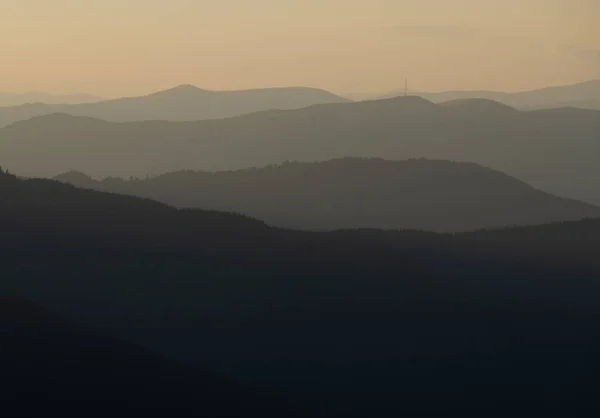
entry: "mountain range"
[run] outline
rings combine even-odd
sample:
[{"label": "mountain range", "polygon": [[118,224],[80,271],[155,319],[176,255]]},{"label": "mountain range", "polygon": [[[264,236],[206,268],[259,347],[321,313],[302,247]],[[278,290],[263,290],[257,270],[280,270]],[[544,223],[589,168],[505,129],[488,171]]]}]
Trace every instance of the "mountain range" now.
[{"label": "mountain range", "polygon": [[[600,110],[600,80],[591,80],[585,82],[569,85],[548,87],[534,90],[510,93],[494,91],[478,90],[471,91],[467,90],[448,91],[435,93],[431,92],[411,92],[411,95],[416,95],[437,103],[451,100],[479,98],[493,100],[519,109],[528,110],[564,107],[570,107]],[[385,94],[379,94],[347,95],[356,100],[369,100],[389,98],[403,95],[404,91],[399,90]]]},{"label": "mountain range", "polygon": [[103,100],[100,97],[88,94],[80,94],[58,95],[41,92],[17,93],[0,92],[0,106],[5,107],[14,106],[18,106],[35,103],[54,104],[77,104],[97,102]]},{"label": "mountain range", "polygon": [[[77,188],[51,180],[19,178],[0,172],[0,267],[0,295],[32,302],[80,326],[112,333],[115,337],[186,364],[192,374],[211,386],[197,388],[198,408],[209,407],[216,386],[207,374],[195,375],[197,367],[208,367],[237,381],[274,389],[291,401],[321,406],[360,416],[386,418],[408,413],[433,417],[449,412],[471,417],[492,416],[578,415],[597,411],[599,331],[600,306],[598,302],[600,267],[596,251],[600,242],[600,220],[590,220],[451,235],[411,231],[343,230],[332,232],[302,232],[269,227],[258,221],[241,215],[199,210],[180,210],[149,200]],[[88,347],[106,347],[96,368],[79,382],[81,392],[93,377],[111,375],[114,366],[140,380],[135,366],[151,373],[146,383],[162,390],[161,376],[178,388],[177,369],[163,375],[156,356],[125,354],[131,350],[104,340],[84,340],[68,334],[66,339],[42,328],[43,337],[16,349],[20,357],[4,357],[9,370],[34,364],[56,366],[52,343],[69,350],[81,344],[81,351],[60,351],[72,365],[83,356],[93,360],[97,354]],[[228,390],[230,402],[223,407],[236,409],[236,397]],[[50,313],[39,316],[54,326]],[[144,399],[149,408],[161,399]],[[56,374],[74,375],[60,367]]]},{"label": "mountain range", "polygon": [[141,180],[110,178],[98,181],[82,173],[72,172],[59,175],[55,179],[78,187],[153,199],[179,208],[196,208],[241,213],[280,227],[313,230],[327,230],[361,228],[403,229],[451,232],[538,224],[600,217],[600,208],[571,200],[559,198],[537,190],[518,180],[475,164],[430,160],[388,161],[380,159],[345,158],[318,163],[286,163],[282,165],[225,172],[203,172],[181,171]]},{"label": "mountain range", "polygon": [[341,103],[349,101],[324,90],[298,87],[227,91],[216,91],[204,90],[191,85],[181,85],[174,88],[139,97],[131,97],[78,104],[55,104],[31,103],[18,106],[0,108],[0,127],[25,119],[55,113],[64,113],[76,116],[84,116],[115,122],[150,120],[187,121],[224,118],[271,109],[294,109],[322,103]]},{"label": "mountain range", "polygon": [[23,176],[55,176],[71,170],[83,172],[93,177],[144,177],[182,170],[222,171],[278,164],[287,161],[321,161],[345,157],[382,157],[388,159],[423,158],[473,162],[506,173],[548,193],[600,205],[600,170],[596,156],[600,154],[600,111],[567,108],[538,111],[521,111],[487,99],[458,100],[440,104],[410,96],[383,100],[315,105],[300,109],[265,111],[227,119],[187,122],[156,121],[115,123],[84,117],[56,114],[34,118],[0,129],[0,154],[6,167]]}]

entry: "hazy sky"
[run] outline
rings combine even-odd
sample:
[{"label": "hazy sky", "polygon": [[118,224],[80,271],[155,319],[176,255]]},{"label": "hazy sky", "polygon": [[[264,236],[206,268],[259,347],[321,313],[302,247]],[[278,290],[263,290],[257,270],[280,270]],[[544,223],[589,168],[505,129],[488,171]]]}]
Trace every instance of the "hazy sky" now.
[{"label": "hazy sky", "polygon": [[517,90],[600,78],[600,0],[0,0],[0,91],[47,91],[55,93],[88,92],[107,97],[145,93],[186,83],[210,89],[232,89],[297,85],[319,87],[338,92],[379,92],[403,87],[405,76],[415,90],[478,89]]}]

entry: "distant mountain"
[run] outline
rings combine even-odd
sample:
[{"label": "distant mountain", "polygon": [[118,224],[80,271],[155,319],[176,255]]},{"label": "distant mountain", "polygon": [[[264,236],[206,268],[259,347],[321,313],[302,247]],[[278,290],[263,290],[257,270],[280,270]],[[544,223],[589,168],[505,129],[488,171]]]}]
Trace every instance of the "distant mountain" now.
[{"label": "distant mountain", "polygon": [[509,116],[514,117],[517,112],[517,110],[511,107],[495,101],[487,99],[456,99],[439,103],[443,106],[447,108],[463,114],[467,114],[471,116],[475,119],[483,117],[498,117]]},{"label": "distant mountain", "polygon": [[281,227],[315,230],[328,230],[354,228],[406,229],[450,232],[521,225],[528,225],[600,217],[600,207],[560,198],[544,193],[501,173],[473,164],[425,160],[397,161],[346,158],[322,163],[290,163],[266,168],[214,173],[183,171],[143,180],[106,179],[98,182],[81,173],[69,172],[54,179],[81,187],[154,199],[180,208],[198,208],[241,213]]},{"label": "distant mountain", "polygon": [[17,93],[8,93],[0,92],[0,106],[6,107],[9,106],[17,106],[34,103],[55,104],[74,104],[91,103],[99,101],[103,99],[95,95],[83,94],[57,95],[41,92]]},{"label": "distant mountain", "polygon": [[422,158],[473,162],[505,173],[549,193],[600,205],[600,168],[597,157],[600,153],[600,111],[567,108],[533,111],[515,111],[501,104],[476,99],[438,105],[417,97],[400,97],[387,100],[323,104],[295,110],[265,111],[228,119],[192,122],[165,122],[161,121],[113,123],[61,114],[48,115],[17,123],[0,130],[0,153],[4,166],[23,176],[54,176],[71,170],[83,172],[93,177],[142,177],[189,169],[209,171],[234,170],[292,161],[321,161],[344,157],[379,157],[398,160]]},{"label": "distant mountain", "polygon": [[[426,92],[411,92],[411,94],[420,96],[436,103],[460,99],[469,99],[473,98],[493,100],[509,106],[524,110],[530,110],[563,107],[571,107],[600,110],[600,80],[592,80],[586,82],[563,86],[550,87],[528,91],[510,93],[480,90],[474,91],[449,91],[436,93]],[[357,100],[367,100],[391,98],[403,95],[403,90],[384,94],[348,95]]]},{"label": "distant mountain", "polygon": [[[348,412],[359,417],[395,418],[409,412],[426,417],[454,413],[463,417],[514,417],[598,415],[600,320],[600,261],[597,255],[600,238],[600,220],[592,220],[473,233],[441,234],[407,231],[347,230],[332,232],[303,232],[273,228],[239,215],[196,210],[179,210],[138,198],[79,189],[51,180],[22,180],[0,172],[0,296],[0,312],[8,306],[9,314],[0,317],[25,324],[14,332],[0,326],[4,406],[11,406],[16,391],[21,412],[43,407],[43,413],[56,412],[60,406],[75,406],[71,398],[93,397],[88,415],[104,413],[101,406],[112,406],[110,416],[129,416],[144,408],[173,408],[165,414],[208,416],[214,404],[224,416],[238,417],[256,409],[264,416],[295,416],[267,400],[251,388],[272,387],[291,401]],[[48,312],[11,301],[29,300],[86,329],[111,333],[129,344],[64,327]],[[200,368],[204,365],[247,386],[241,388]],[[124,392],[132,392],[122,406],[110,401]],[[155,352],[176,360],[159,359]],[[241,415],[235,410],[250,405]],[[184,372],[175,362],[186,363]],[[190,406],[190,390],[195,402]]]},{"label": "distant mountain", "polygon": [[294,109],[322,103],[343,103],[347,100],[320,89],[294,87],[288,88],[274,88],[233,91],[213,91],[205,90],[189,85],[182,85],[171,89],[140,97],[123,98],[76,105],[49,105],[37,103],[13,107],[0,108],[0,127],[8,125],[17,121],[54,113],[63,113],[76,116],[83,116],[118,122],[152,120],[188,121],[225,118],[270,109]]},{"label": "distant mountain", "polygon": [[265,417],[329,417],[340,416],[298,406],[266,391],[262,392],[251,386],[238,383],[219,374],[182,363],[103,333],[74,324],[30,302],[0,297],[0,331],[2,338],[0,349],[1,380],[4,384],[3,403],[5,407],[17,408],[23,414],[53,413],[65,417],[81,416],[82,401],[91,409],[85,416],[105,416],[109,410],[111,416],[125,417],[141,413],[171,413],[178,411],[192,417],[243,417],[251,410]]}]

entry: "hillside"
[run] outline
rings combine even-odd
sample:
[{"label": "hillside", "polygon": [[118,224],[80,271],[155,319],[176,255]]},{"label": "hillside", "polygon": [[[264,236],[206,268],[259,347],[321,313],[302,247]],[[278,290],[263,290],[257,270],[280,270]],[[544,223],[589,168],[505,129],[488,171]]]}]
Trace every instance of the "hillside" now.
[{"label": "hillside", "polygon": [[97,181],[81,173],[72,172],[57,176],[57,180],[80,187],[153,199],[180,208],[198,208],[242,213],[280,227],[314,230],[358,228],[405,229],[451,232],[511,226],[540,224],[596,217],[600,217],[600,208],[546,194],[504,174],[473,164],[428,160],[390,161],[378,159],[361,159],[348,158],[318,163],[288,163],[264,168],[215,173],[184,171],[167,174],[143,180],[124,180],[112,178]]},{"label": "hillside", "polygon": [[17,106],[34,103],[55,104],[74,104],[91,103],[101,101],[103,98],[87,94],[79,94],[57,95],[41,92],[17,93],[12,93],[0,92],[0,106],[4,107]]},{"label": "hillside", "polygon": [[329,417],[340,416],[295,405],[267,391],[262,392],[250,386],[238,383],[214,372],[190,366],[101,332],[75,325],[34,304],[10,298],[0,298],[0,331],[3,337],[0,349],[1,380],[4,384],[3,397],[5,407],[17,408],[20,412],[34,415],[51,412],[68,417],[81,416],[81,401],[89,406],[85,416],[106,416],[127,417],[135,413],[171,413],[184,410],[186,416],[241,417],[250,409],[268,417]]},{"label": "hillside", "polygon": [[[198,235],[215,234],[213,241],[214,251],[222,251],[220,245],[230,245],[229,239],[242,228],[248,233],[248,240],[269,229],[261,222],[240,215],[202,211],[179,211],[166,205],[151,200],[81,189],[55,181],[42,179],[31,179],[19,180],[15,176],[3,173],[0,177],[0,188],[2,195],[0,202],[0,225],[4,238],[22,242],[30,242],[31,248],[43,248],[51,242],[60,243],[61,236],[67,238],[63,245],[108,248],[118,236],[121,246],[132,248],[141,245],[151,248],[181,248],[195,240]],[[211,252],[208,242],[204,249]],[[29,233],[37,237],[32,242]],[[88,240],[88,235],[95,238]]]},{"label": "hillside", "polygon": [[32,301],[83,326],[107,330],[121,338],[195,366],[203,365],[242,381],[268,385],[291,399],[351,412],[359,416],[396,417],[410,410],[429,417],[452,411],[468,417],[489,416],[529,416],[554,413],[575,415],[597,410],[598,334],[600,271],[597,250],[600,239],[600,221],[593,220],[496,231],[450,235],[404,231],[350,230],[325,233],[298,232],[268,227],[244,216],[197,210],[179,210],[131,197],[82,190],[50,180],[21,180],[5,174],[0,175],[0,234],[1,293]]},{"label": "hillside", "polygon": [[442,102],[439,104],[447,108],[455,111],[460,114],[467,114],[472,116],[474,120],[481,118],[491,118],[514,117],[517,110],[511,107],[495,101],[487,99],[458,99]]},{"label": "hillside", "polygon": [[80,171],[95,177],[144,177],[182,170],[222,171],[278,164],[287,161],[321,161],[344,157],[380,157],[391,159],[425,158],[473,162],[508,174],[546,192],[600,205],[600,171],[596,156],[600,154],[600,112],[591,110],[559,109],[530,112],[513,111],[501,105],[468,101],[453,105],[438,105],[417,97],[400,97],[386,100],[351,103],[317,105],[298,110],[268,111],[228,119],[193,122],[146,122],[112,123],[60,114],[50,115],[20,122],[0,130],[0,154],[7,169],[25,176],[55,176],[71,170]]},{"label": "hillside", "polygon": [[213,91],[205,90],[189,85],[182,85],[170,89],[139,97],[131,97],[100,101],[90,103],[57,105],[37,103],[13,107],[0,107],[0,127],[33,117],[57,113],[88,117],[117,122],[151,120],[187,121],[224,118],[271,109],[294,109],[322,103],[340,103],[348,101],[324,90],[296,87],[230,91]]},{"label": "hillside", "polygon": [[[437,103],[463,99],[486,99],[496,101],[515,108],[526,110],[530,110],[561,107],[573,107],[600,110],[600,80],[591,80],[585,82],[562,86],[555,86],[527,91],[508,93],[504,92],[480,90],[476,91],[450,91],[433,93],[425,92],[412,93]],[[382,99],[404,95],[403,90],[382,95],[375,95],[357,96],[357,98],[368,99]]]}]

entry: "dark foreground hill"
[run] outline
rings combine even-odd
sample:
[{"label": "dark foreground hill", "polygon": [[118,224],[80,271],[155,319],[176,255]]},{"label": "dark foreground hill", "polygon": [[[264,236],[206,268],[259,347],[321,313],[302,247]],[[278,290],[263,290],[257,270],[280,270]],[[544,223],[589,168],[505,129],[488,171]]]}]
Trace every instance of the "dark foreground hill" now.
[{"label": "dark foreground hill", "polygon": [[321,161],[345,157],[381,157],[391,159],[425,158],[472,162],[506,173],[546,192],[600,205],[600,170],[597,159],[600,154],[600,111],[561,109],[531,112],[520,112],[489,101],[464,101],[452,104],[438,105],[416,97],[401,97],[393,99],[367,102],[323,104],[297,110],[261,112],[229,119],[194,122],[147,122],[113,123],[58,114],[31,119],[0,129],[0,153],[9,169],[22,175],[52,177],[70,170],[80,171],[95,177],[142,177],[187,169],[214,171],[259,167],[290,161]]},{"label": "dark foreground hill", "polygon": [[157,120],[187,121],[224,118],[270,109],[294,109],[322,103],[341,103],[349,101],[321,89],[293,87],[287,88],[273,88],[235,91],[213,91],[205,90],[189,85],[182,85],[174,88],[139,97],[132,97],[107,100],[96,100],[91,103],[69,104],[58,104],[36,103],[32,103],[11,107],[0,107],[0,127],[22,120],[55,113],[62,113],[119,122],[130,121]]},{"label": "dark foreground hill", "polygon": [[186,171],[176,172],[142,180],[108,178],[98,182],[81,173],[69,172],[54,179],[80,187],[153,199],[180,208],[197,208],[240,213],[262,220],[271,225],[289,228],[316,230],[327,230],[355,228],[405,229],[453,232],[521,225],[532,225],[600,217],[600,208],[576,201],[559,198],[537,190],[509,176],[474,164],[432,160],[389,161],[378,159],[362,159],[347,158],[320,163],[289,163],[264,168],[215,173]]},{"label": "dark foreground hill", "polygon": [[0,332],[2,336],[0,355],[3,407],[23,415],[52,414],[69,417],[82,416],[105,416],[128,417],[132,414],[147,413],[171,414],[198,417],[245,417],[250,410],[265,417],[333,417],[338,415],[297,406],[267,391],[262,392],[250,386],[237,383],[217,373],[193,367],[152,352],[144,348],[71,323],[34,304],[9,298],[0,298]]},{"label": "dark foreground hill", "polygon": [[0,288],[2,293],[33,301],[83,325],[109,330],[123,338],[193,365],[204,365],[243,381],[271,386],[291,399],[342,409],[368,417],[432,416],[456,412],[462,416],[518,417],[596,414],[600,363],[597,353],[600,348],[599,321],[600,262],[596,254],[600,239],[600,222],[594,220],[466,234],[446,235],[405,231],[349,230],[325,233],[299,232],[273,228],[243,216],[195,210],[178,210],[137,198],[86,191],[48,180],[21,180],[5,175],[0,178]]}]

